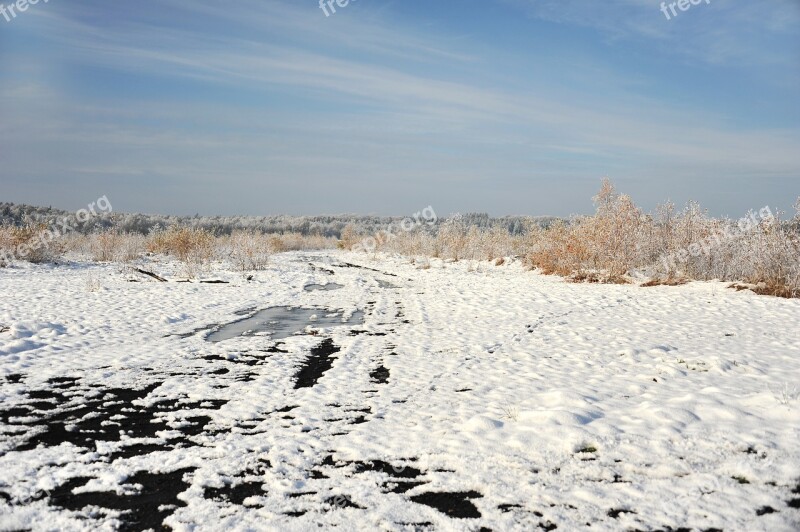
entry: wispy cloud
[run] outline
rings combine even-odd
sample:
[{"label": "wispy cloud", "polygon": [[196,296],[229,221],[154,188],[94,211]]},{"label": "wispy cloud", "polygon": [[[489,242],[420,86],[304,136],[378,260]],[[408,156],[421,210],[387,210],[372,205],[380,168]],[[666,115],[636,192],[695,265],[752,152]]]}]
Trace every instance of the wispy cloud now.
[{"label": "wispy cloud", "polygon": [[[766,61],[789,67],[797,67],[797,54],[800,49],[800,3],[795,0],[711,0],[668,21],[660,10],[661,0],[502,0],[508,4],[518,7],[532,17],[563,24],[581,26],[598,30],[613,39],[654,41],[660,43],[661,52],[682,55],[686,58],[718,64],[762,64]],[[775,44],[768,56],[764,54],[764,44]]]},{"label": "wispy cloud", "polygon": [[[169,13],[133,12],[111,18],[105,4],[90,1],[39,12],[36,35],[50,44],[54,58],[70,67],[62,82],[49,87],[18,73],[0,74],[4,87],[0,144],[14,155],[4,163],[3,175],[28,177],[65,174],[76,180],[96,180],[106,175],[130,195],[131,180],[140,175],[173,185],[197,183],[222,191],[227,181],[245,189],[269,188],[278,205],[286,205],[288,183],[300,179],[311,188],[335,181],[343,188],[334,201],[342,207],[387,185],[395,194],[374,201],[369,211],[404,212],[397,202],[416,193],[400,184],[429,187],[423,193],[444,197],[454,181],[490,187],[495,179],[528,191],[545,180],[595,178],[606,173],[632,179],[691,181],[705,175],[800,177],[800,132],[795,128],[733,123],[717,111],[662,98],[648,91],[654,82],[645,74],[594,63],[591,70],[565,71],[561,85],[518,75],[509,83],[509,67],[522,73],[530,65],[541,67],[536,56],[521,62],[502,48],[446,34],[431,38],[395,18],[374,10],[328,20],[309,7],[248,0],[231,6],[209,1],[166,0],[158,5]],[[586,3],[577,1],[522,3],[533,17],[599,29],[618,39],[648,39],[666,42],[670,38],[654,2],[619,0]],[[504,208],[499,196],[483,208],[501,212],[520,211],[521,199],[517,193]],[[109,76],[122,90],[102,91],[82,75]],[[764,23],[782,32],[792,32],[771,9]],[[471,189],[475,204],[483,195],[468,187],[444,201],[465,201],[460,195]],[[146,88],[140,96],[120,83],[122,77]],[[634,14],[618,27],[612,22],[628,10]],[[731,51],[721,44],[713,53],[724,60]],[[543,200],[529,209],[540,212],[550,204]],[[211,204],[194,196],[181,201]],[[505,69],[494,65],[506,53]],[[42,159],[42,150],[61,155]]]}]

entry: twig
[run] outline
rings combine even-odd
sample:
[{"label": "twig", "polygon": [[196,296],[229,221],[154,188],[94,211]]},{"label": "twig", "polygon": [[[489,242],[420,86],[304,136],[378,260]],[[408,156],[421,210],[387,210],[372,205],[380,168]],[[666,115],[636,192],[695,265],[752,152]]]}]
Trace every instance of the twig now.
[{"label": "twig", "polygon": [[136,269],[137,272],[148,276],[160,282],[167,282],[167,279],[164,278],[152,272],[147,271],[139,268]]}]

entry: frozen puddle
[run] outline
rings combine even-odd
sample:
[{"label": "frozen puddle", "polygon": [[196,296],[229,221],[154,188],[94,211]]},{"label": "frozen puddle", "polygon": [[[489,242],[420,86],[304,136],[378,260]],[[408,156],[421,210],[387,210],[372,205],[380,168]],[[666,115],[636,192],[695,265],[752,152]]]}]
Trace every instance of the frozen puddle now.
[{"label": "frozen puddle", "polygon": [[340,289],[345,286],[340,284],[334,283],[329,283],[324,285],[318,284],[310,284],[305,286],[304,290],[308,292],[317,291],[331,291]]},{"label": "frozen puddle", "polygon": [[364,323],[364,311],[355,311],[345,320],[343,311],[334,311],[327,309],[315,309],[291,307],[273,307],[257,312],[251,316],[224,326],[208,335],[205,339],[211,342],[218,342],[242,336],[249,336],[258,333],[269,333],[272,340],[284,339],[304,330],[309,325],[316,327],[328,327],[348,325],[359,325]]}]

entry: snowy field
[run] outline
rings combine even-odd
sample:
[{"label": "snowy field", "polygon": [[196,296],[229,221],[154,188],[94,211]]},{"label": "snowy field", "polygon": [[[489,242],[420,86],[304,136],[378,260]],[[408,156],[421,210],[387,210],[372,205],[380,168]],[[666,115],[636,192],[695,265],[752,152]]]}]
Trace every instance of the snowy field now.
[{"label": "snowy field", "polygon": [[[247,275],[215,269],[205,277],[222,283],[181,283],[178,264],[152,261],[140,266],[170,279],[163,283],[118,265],[19,266],[0,270],[0,530],[141,530],[166,526],[176,530],[663,530],[790,531],[800,529],[800,302],[737,292],[715,282],[663,287],[573,284],[525,270],[516,262],[500,266],[433,262],[431,269],[417,269],[406,260],[336,252],[277,254],[267,270]],[[259,317],[227,330],[222,327],[270,308],[268,321],[281,320],[278,306],[315,309],[272,329],[296,325],[303,333],[276,340],[267,332],[245,332]],[[329,285],[332,290],[306,290],[307,285]]]}]

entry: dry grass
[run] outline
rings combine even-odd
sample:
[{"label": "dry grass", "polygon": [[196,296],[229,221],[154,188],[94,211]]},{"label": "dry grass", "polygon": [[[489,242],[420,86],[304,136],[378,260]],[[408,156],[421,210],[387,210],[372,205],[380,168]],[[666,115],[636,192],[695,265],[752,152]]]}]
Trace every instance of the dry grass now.
[{"label": "dry grass", "polygon": [[[40,263],[53,262],[62,256],[64,252],[63,242],[59,242],[54,234],[46,224],[30,223],[22,227],[10,226],[0,227],[0,252],[4,256],[33,263]],[[0,259],[4,266],[4,260]]]},{"label": "dry grass", "polygon": [[500,227],[494,227],[484,230],[474,227],[468,227],[458,219],[449,219],[444,222],[437,233],[433,234],[423,227],[406,232],[399,232],[387,239],[377,239],[376,252],[381,251],[395,253],[405,256],[424,258],[439,258],[450,262],[469,261],[501,261],[498,265],[503,264],[506,257],[515,256],[522,253],[526,245],[526,237],[510,235],[507,229]]},{"label": "dry grass", "polygon": [[84,236],[84,242],[80,249],[89,253],[93,262],[131,262],[138,259],[146,252],[148,243],[144,236],[135,234],[121,233],[115,230],[109,230]]},{"label": "dry grass", "polygon": [[741,281],[760,287],[758,293],[795,298],[800,290],[800,239],[795,222],[800,219],[800,208],[794,223],[785,223],[768,211],[736,222],[711,218],[695,203],[689,203],[683,211],[677,212],[672,204],[662,205],[654,215],[646,215],[626,196],[617,194],[607,179],[595,199],[597,211],[594,216],[581,218],[531,233],[531,249],[526,258],[531,266],[549,274],[554,273],[576,281],[624,283],[636,274],[644,274],[652,279],[643,286],[674,285],[685,284],[689,279]]},{"label": "dry grass", "polygon": [[[508,257],[520,257],[527,266],[546,274],[557,274],[573,282],[608,283],[628,283],[635,279],[650,279],[641,286],[677,286],[692,280],[718,280],[736,282],[736,288],[782,297],[800,297],[800,198],[795,206],[797,213],[792,220],[782,221],[779,213],[757,219],[754,212],[744,229],[737,230],[737,221],[710,218],[696,203],[690,203],[682,210],[667,202],[650,215],[642,212],[628,196],[619,194],[608,180],[604,180],[595,200],[596,214],[558,222],[547,228],[529,227],[523,235],[512,236],[504,226],[483,229],[465,224],[460,217],[447,220],[436,227],[421,225],[409,231],[381,232],[371,236],[377,252],[397,253],[409,257],[422,269],[431,268],[430,258],[438,258],[447,262],[470,261],[469,270],[479,268],[482,261],[503,265]],[[49,242],[48,246],[36,246],[42,239],[44,226],[30,225],[25,227],[0,227],[0,258],[17,256],[21,245],[29,247],[24,260],[44,262],[56,259],[67,249],[88,254],[95,261],[130,261],[138,259],[146,252],[171,256],[182,262],[190,277],[207,268],[214,259],[228,260],[235,269],[243,271],[265,269],[271,254],[297,250],[358,249],[365,238],[354,225],[346,225],[339,240],[323,236],[294,233],[272,234],[239,231],[227,236],[217,237],[200,228],[177,227],[156,231],[147,237],[110,231],[85,236],[70,234]]]},{"label": "dry grass", "polygon": [[279,235],[271,235],[270,240],[274,252],[298,251],[309,251],[327,249],[334,249],[338,246],[335,238],[318,235],[305,235],[298,233],[286,233]]},{"label": "dry grass", "polygon": [[[234,231],[231,235],[216,236],[202,228],[175,227],[156,231],[146,237],[139,235],[109,230],[87,235],[70,234],[60,239],[61,247],[97,262],[130,262],[140,259],[146,254],[170,256],[183,263],[188,276],[192,277],[209,268],[211,263],[216,260],[228,261],[231,267],[240,271],[262,270],[267,267],[270,255],[284,251],[330,249],[335,247],[335,239],[318,236],[306,236],[296,233],[270,235],[255,231]],[[0,228],[0,251],[11,233]]]},{"label": "dry grass", "polygon": [[117,257],[118,249],[121,247],[123,236],[114,231],[105,231],[95,235],[90,244],[92,255],[92,259],[97,262],[111,262]]},{"label": "dry grass", "polygon": [[558,274],[576,281],[626,283],[626,276],[637,264],[641,250],[641,243],[646,233],[648,219],[628,196],[617,194],[610,182],[604,179],[600,192],[594,199],[598,211],[594,216],[580,218],[568,223],[562,222],[548,229],[541,229],[532,233],[531,249],[526,258],[530,266],[549,274]]},{"label": "dry grass", "polygon": [[188,277],[195,277],[207,268],[210,262],[215,256],[216,247],[215,237],[210,233],[201,229],[178,227],[174,227],[169,229],[155,232],[149,236],[146,246],[147,251],[151,253],[168,255],[177,259],[183,263],[185,271]]},{"label": "dry grass", "polygon": [[10,227],[4,226],[0,226],[0,267],[7,267],[13,255],[15,248],[13,244],[14,241],[11,232]]},{"label": "dry grass", "polygon": [[262,270],[266,268],[271,254],[295,250],[304,250],[321,249],[334,247],[335,240],[318,236],[305,236],[294,233],[279,235],[267,235],[252,231],[237,231],[228,236],[216,237],[207,231],[193,228],[172,228],[152,234],[147,243],[147,250],[152,253],[165,254],[178,259],[184,264],[190,277],[208,268],[211,261],[217,258],[229,260],[235,268],[241,271]]},{"label": "dry grass", "polygon": [[567,275],[566,280],[570,282],[579,283],[610,284],[630,284],[633,282],[629,277],[622,275],[611,274],[606,271],[591,271],[584,270]]},{"label": "dry grass", "polygon": [[471,260],[495,260],[502,257],[521,256],[528,267],[546,274],[556,274],[574,282],[609,283],[630,283],[635,279],[650,278],[643,286],[680,285],[692,280],[721,280],[749,283],[757,293],[796,298],[800,292],[800,198],[796,204],[797,214],[791,221],[781,221],[779,212],[773,215],[767,208],[739,221],[711,218],[695,203],[691,202],[681,211],[668,202],[651,214],[645,214],[628,196],[619,194],[608,180],[604,180],[595,200],[596,214],[558,222],[547,228],[533,227],[522,237],[513,237],[501,227],[484,230],[464,226],[459,219],[447,220],[434,235],[420,230],[405,233],[379,245],[377,251],[395,252],[406,256],[440,258],[448,261]]},{"label": "dry grass", "polygon": [[756,284],[733,283],[729,287],[738,291],[749,290],[757,294],[790,299],[795,298],[800,298],[800,288],[796,287],[790,287],[780,284],[769,284],[765,282],[761,282]]},{"label": "dry grass", "polygon": [[351,250],[360,243],[363,237],[359,235],[356,227],[352,224],[348,224],[343,228],[340,239],[337,243],[337,248],[347,250]]}]

